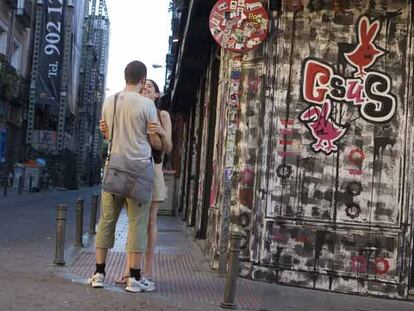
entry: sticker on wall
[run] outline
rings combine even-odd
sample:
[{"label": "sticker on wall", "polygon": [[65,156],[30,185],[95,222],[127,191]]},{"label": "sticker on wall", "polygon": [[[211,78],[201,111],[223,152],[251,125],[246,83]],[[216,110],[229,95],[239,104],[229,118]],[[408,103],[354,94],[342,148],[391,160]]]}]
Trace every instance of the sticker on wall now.
[{"label": "sticker on wall", "polygon": [[217,43],[224,48],[236,52],[244,52],[257,48],[266,38],[268,33],[269,19],[267,12],[260,1],[256,0],[219,0],[212,9],[209,21],[209,27],[212,35]]},{"label": "sticker on wall", "polygon": [[370,123],[376,124],[389,122],[394,116],[396,112],[397,101],[396,97],[392,92],[392,84],[391,79],[386,73],[370,69],[386,51],[375,43],[381,25],[379,20],[371,20],[366,16],[361,16],[356,25],[357,43],[350,52],[341,52],[349,66],[354,69],[352,77],[347,77],[335,72],[336,65],[327,64],[321,59],[309,57],[303,62],[301,92],[303,100],[310,105],[302,113],[299,118],[309,129],[315,141],[311,146],[314,152],[322,152],[327,155],[338,151],[338,142],[345,134],[350,122],[344,121],[338,122],[337,117],[333,112],[338,110],[338,106],[342,104],[356,107],[361,118]]}]

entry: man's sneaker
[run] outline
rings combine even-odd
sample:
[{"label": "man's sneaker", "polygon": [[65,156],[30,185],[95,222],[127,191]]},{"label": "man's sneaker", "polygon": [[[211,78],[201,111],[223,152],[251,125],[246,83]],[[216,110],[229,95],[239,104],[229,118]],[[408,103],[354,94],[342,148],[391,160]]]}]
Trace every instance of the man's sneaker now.
[{"label": "man's sneaker", "polygon": [[103,283],[104,281],[105,275],[101,273],[95,273],[92,277],[88,279],[87,283],[90,285],[94,288],[101,288],[103,287]]},{"label": "man's sneaker", "polygon": [[148,288],[144,291],[149,292],[153,291],[157,288],[155,288],[155,283],[153,281],[146,279],[148,278],[142,277],[141,280],[141,282],[148,285]]},{"label": "man's sneaker", "polygon": [[133,277],[129,277],[127,281],[127,284],[125,290],[129,292],[137,293],[143,291],[147,291],[147,290],[149,287],[149,285],[141,280],[137,280]]}]

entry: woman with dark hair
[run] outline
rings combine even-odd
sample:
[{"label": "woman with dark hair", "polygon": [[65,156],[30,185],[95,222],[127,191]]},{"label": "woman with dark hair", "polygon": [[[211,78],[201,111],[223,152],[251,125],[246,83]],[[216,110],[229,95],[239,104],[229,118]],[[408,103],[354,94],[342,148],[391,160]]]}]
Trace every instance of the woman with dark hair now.
[{"label": "woman with dark hair", "polygon": [[155,171],[154,181],[153,196],[148,225],[148,239],[147,250],[145,254],[143,274],[150,282],[150,287],[156,289],[153,280],[152,282],[153,265],[155,248],[155,244],[157,236],[157,214],[160,203],[164,201],[167,195],[163,173],[163,157],[164,153],[169,153],[172,149],[172,143],[171,136],[172,128],[170,116],[167,111],[159,109],[159,105],[160,91],[158,85],[153,80],[147,79],[146,84],[143,90],[142,95],[153,100],[157,107],[159,120],[158,124],[150,124],[148,128],[148,133],[150,134],[154,133],[160,136],[162,143],[162,155],[156,155],[153,151],[154,161],[154,173]]},{"label": "woman with dark hair", "polygon": [[[145,291],[150,291],[155,290],[155,285],[152,280],[153,264],[156,238],[158,233],[156,219],[159,206],[166,198],[166,190],[163,173],[163,163],[162,161],[164,153],[169,153],[172,148],[171,132],[172,128],[170,116],[168,112],[164,110],[160,110],[158,102],[161,94],[158,86],[153,80],[147,79],[141,94],[142,95],[154,101],[157,107],[158,115],[158,124],[152,123],[148,125],[148,134],[158,134],[162,142],[162,150],[161,154],[157,154],[156,151],[153,151],[154,163],[154,183],[152,203],[151,205],[148,226],[148,235],[147,250],[145,254],[143,274],[143,278],[144,282],[148,282],[149,288]],[[117,283],[121,284],[125,283],[129,276],[128,261],[125,267],[124,273],[120,280],[116,281]],[[101,121],[100,124],[100,129],[102,133],[108,132],[107,124]]]}]

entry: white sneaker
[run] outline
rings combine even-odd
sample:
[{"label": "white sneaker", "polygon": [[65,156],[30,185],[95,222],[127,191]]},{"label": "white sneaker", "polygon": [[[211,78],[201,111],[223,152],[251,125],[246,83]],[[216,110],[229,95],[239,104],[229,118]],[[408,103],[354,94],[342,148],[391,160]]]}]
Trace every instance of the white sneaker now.
[{"label": "white sneaker", "polygon": [[105,275],[101,273],[95,273],[92,277],[88,279],[87,283],[93,287],[94,288],[103,288],[103,284],[105,277]]},{"label": "white sneaker", "polygon": [[149,287],[149,285],[141,280],[137,280],[134,278],[133,277],[129,277],[127,281],[127,284],[125,290],[129,292],[137,293],[142,291],[146,291]]},{"label": "white sneaker", "polygon": [[148,278],[142,277],[141,280],[141,282],[148,285],[148,288],[144,291],[149,292],[153,291],[157,288],[155,288],[155,283],[153,281],[146,279]]}]

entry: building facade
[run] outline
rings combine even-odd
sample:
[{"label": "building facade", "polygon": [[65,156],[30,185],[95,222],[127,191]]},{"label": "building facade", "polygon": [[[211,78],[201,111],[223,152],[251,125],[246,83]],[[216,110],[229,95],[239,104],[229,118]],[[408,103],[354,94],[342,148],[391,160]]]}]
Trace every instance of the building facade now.
[{"label": "building facade", "polygon": [[[35,6],[36,26],[34,30],[34,36],[33,63],[31,75],[31,87],[26,138],[28,150],[26,155],[28,159],[45,158],[52,184],[57,187],[76,188],[85,183],[90,183],[88,171],[84,173],[85,167],[90,167],[92,150],[97,148],[96,135],[97,120],[96,115],[100,110],[106,72],[107,51],[107,40],[103,47],[97,45],[100,37],[101,23],[108,24],[108,18],[105,1],[89,0],[70,0],[66,1],[37,1]],[[106,27],[104,31],[108,33]]]},{"label": "building facade", "polygon": [[[209,14],[216,1],[188,1],[184,30],[173,35],[182,40],[176,60],[171,112],[180,116],[182,141],[177,143],[176,150],[182,154],[181,163],[174,163],[180,171],[179,204],[180,215],[194,231],[194,237],[205,240],[205,253],[214,269],[226,270],[229,233],[237,231],[243,235],[240,275],[257,280],[330,291],[401,298],[407,298],[414,281],[412,277],[413,243],[412,229],[413,135],[412,127],[413,105],[412,71],[413,65],[413,4],[408,0],[316,1],[262,1],[271,19],[267,41],[253,52],[237,53],[218,48],[207,31]],[[238,0],[233,4],[243,8],[245,2]],[[192,61],[199,58],[198,66]]]},{"label": "building facade", "polygon": [[100,177],[102,162],[100,150],[102,142],[102,137],[99,131],[98,124],[101,114],[101,109],[105,95],[105,83],[108,60],[109,38],[110,23],[105,0],[95,1],[87,1],[85,9],[86,14],[83,29],[82,61],[80,73],[80,77],[79,100],[77,106],[77,121],[76,125],[77,133],[77,181],[79,185],[89,184],[90,185],[100,183]]},{"label": "building facade", "polygon": [[24,138],[26,123],[25,113],[28,107],[29,77],[30,70],[31,40],[30,40],[32,21],[32,6],[31,1],[12,1],[0,1],[0,165],[1,175],[7,176],[13,169],[14,164],[23,160],[25,151],[25,143]]}]

